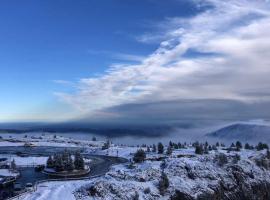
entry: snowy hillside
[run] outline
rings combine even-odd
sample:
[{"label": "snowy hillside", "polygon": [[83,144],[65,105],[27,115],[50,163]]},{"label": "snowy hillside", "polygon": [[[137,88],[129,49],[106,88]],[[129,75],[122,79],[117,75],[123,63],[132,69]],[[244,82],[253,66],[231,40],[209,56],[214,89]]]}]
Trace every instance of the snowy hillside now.
[{"label": "snowy hillside", "polygon": [[[149,160],[139,164],[134,164],[134,166],[124,165],[118,165],[113,167],[103,178],[97,179],[89,184],[78,189],[75,195],[77,199],[92,200],[107,200],[150,199],[154,200],[163,199],[179,199],[183,200],[202,199],[229,199],[233,200],[240,199],[253,199],[252,196],[256,199],[270,199],[270,174],[267,168],[270,162],[266,155],[266,151],[242,150],[239,152],[228,152],[223,150],[211,151],[209,154],[201,155],[190,154],[190,149],[184,149],[173,153],[173,156],[167,158],[163,161],[151,161]],[[161,195],[160,182],[163,171],[169,179],[169,185]],[[261,158],[268,164],[263,167],[257,164]],[[222,161],[224,155],[226,159]]]},{"label": "snowy hillside", "polygon": [[207,135],[209,137],[215,138],[218,140],[223,140],[234,141],[239,140],[245,142],[256,143],[260,141],[270,142],[270,127],[268,126],[259,125],[243,124],[235,124],[223,128],[216,131]]}]

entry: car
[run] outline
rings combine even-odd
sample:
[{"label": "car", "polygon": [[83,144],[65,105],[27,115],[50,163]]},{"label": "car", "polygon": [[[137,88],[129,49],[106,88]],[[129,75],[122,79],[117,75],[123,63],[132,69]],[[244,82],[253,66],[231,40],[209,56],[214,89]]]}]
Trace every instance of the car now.
[{"label": "car", "polygon": [[19,191],[22,190],[22,186],[21,183],[18,182],[14,184],[14,189],[15,191]]},{"label": "car", "polygon": [[30,188],[34,186],[33,185],[32,183],[26,183],[26,188]]}]

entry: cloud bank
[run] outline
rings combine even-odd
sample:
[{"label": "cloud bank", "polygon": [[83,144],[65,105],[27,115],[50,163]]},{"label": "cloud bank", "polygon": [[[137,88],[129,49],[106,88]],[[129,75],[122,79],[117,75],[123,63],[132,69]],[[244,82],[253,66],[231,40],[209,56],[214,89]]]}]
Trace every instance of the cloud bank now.
[{"label": "cloud bank", "polygon": [[152,35],[147,34],[140,36],[140,41],[146,43],[154,38],[159,38],[160,43],[156,51],[144,58],[135,57],[139,64],[119,64],[110,66],[104,74],[97,77],[82,78],[76,85],[76,91],[72,93],[64,93],[58,92],[57,95],[61,100],[77,109],[81,116],[86,116],[94,118],[112,118],[124,119],[128,116],[137,116],[133,119],[144,121],[153,118],[157,120],[170,120],[208,118],[206,119],[223,118],[242,119],[269,118],[270,84],[270,6],[268,1],[258,0],[230,0],[226,1],[214,0],[193,0],[196,6],[208,5],[208,9],[188,18],[168,18],[158,24],[163,30]]}]

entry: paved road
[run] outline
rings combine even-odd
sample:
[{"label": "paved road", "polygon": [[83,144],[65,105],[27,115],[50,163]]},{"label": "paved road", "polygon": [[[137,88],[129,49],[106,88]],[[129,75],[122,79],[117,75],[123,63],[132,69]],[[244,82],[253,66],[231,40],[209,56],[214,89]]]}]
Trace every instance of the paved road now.
[{"label": "paved road", "polygon": [[[66,149],[69,151],[74,152],[79,150],[83,151],[83,148],[71,147],[65,148],[67,147],[0,147],[0,154],[19,154],[31,156],[47,156],[51,155],[55,153],[64,151]],[[123,158],[112,157],[108,156],[88,154],[83,154],[84,157],[93,160],[90,164],[90,169],[91,169],[90,173],[86,176],[83,177],[105,174],[113,164],[115,164],[127,162],[127,160]],[[30,168],[20,168],[19,170],[21,174],[21,175],[17,180],[17,182],[20,182],[23,186],[27,183],[33,183],[33,184],[37,181],[44,180],[52,178],[40,172],[36,172],[33,167],[28,167]]]}]

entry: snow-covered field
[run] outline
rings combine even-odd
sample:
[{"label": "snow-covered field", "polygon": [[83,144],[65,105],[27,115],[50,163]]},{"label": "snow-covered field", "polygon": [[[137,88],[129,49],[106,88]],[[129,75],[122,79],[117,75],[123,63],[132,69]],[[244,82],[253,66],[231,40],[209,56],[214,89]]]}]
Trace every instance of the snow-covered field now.
[{"label": "snow-covered field", "polygon": [[[164,161],[154,161],[161,156],[166,156],[155,153],[147,153],[147,159],[152,159],[142,163],[130,165],[128,164],[122,164],[111,167],[111,169],[105,176],[89,180],[62,182],[51,182],[39,184],[37,191],[31,194],[27,194],[23,199],[43,200],[44,199],[60,199],[71,200],[75,199],[92,200],[111,200],[134,199],[139,196],[139,199],[168,199],[175,194],[177,190],[195,199],[205,194],[213,194],[220,183],[224,184],[228,189],[237,187],[235,178],[233,176],[235,168],[242,174],[244,181],[251,184],[262,181],[270,181],[270,175],[269,171],[256,165],[256,159],[266,155],[266,151],[246,150],[243,149],[239,152],[228,152],[221,149],[209,152],[209,154],[201,155],[195,155],[193,146],[185,149],[174,150],[171,156],[167,157]],[[114,152],[117,148],[118,154],[129,158],[136,151],[137,147],[117,147],[113,146],[111,150],[103,152]],[[159,189],[159,182],[162,172],[166,174],[169,180],[169,186],[162,196]],[[217,157],[221,153],[226,155],[228,160],[223,166],[218,165]],[[240,160],[235,161],[235,154],[240,155]]]},{"label": "snow-covered field", "polygon": [[12,171],[8,169],[0,169],[0,176],[17,176],[20,175],[16,172]]},{"label": "snow-covered field", "polygon": [[22,137],[22,135],[18,134],[19,135],[14,134],[10,135],[6,134],[0,134],[0,135],[3,139],[0,139],[0,146],[20,146],[29,145],[29,144],[33,146],[42,146],[63,147],[89,147],[93,148],[101,146],[104,144],[104,141],[100,141],[82,140],[74,139],[57,135],[49,135],[51,134],[36,136],[32,136]]},{"label": "snow-covered field", "polygon": [[49,157],[31,157],[33,156],[27,157],[22,157],[14,155],[12,155],[0,154],[0,158],[8,158],[8,162],[12,162],[10,161],[14,160],[17,166],[33,165],[36,166],[34,165],[39,165],[46,164],[46,162],[48,158]]},{"label": "snow-covered field", "polygon": [[63,181],[57,182],[48,182],[42,183],[38,185],[37,191],[33,192],[34,193],[29,193],[20,197],[20,200],[69,200],[76,200],[76,199],[73,193],[75,189],[80,187],[90,181],[79,180],[77,181],[73,181],[61,182]]},{"label": "snow-covered field", "polygon": [[[60,199],[71,200],[75,199],[92,200],[104,200],[146,199],[153,200],[164,199],[169,199],[175,195],[180,195],[184,199],[212,199],[210,198],[205,198],[205,195],[211,196],[221,191],[230,191],[230,195],[234,195],[234,192],[244,193],[239,188],[244,188],[249,192],[250,188],[256,187],[260,188],[262,183],[270,186],[270,157],[265,150],[261,151],[241,149],[241,151],[228,151],[219,146],[217,150],[210,150],[208,154],[199,155],[195,153],[195,148],[188,144],[185,148],[175,149],[170,156],[151,152],[146,152],[146,161],[131,165],[130,163],[117,165],[113,166],[105,176],[89,180],[50,182],[38,184],[37,191],[23,195],[21,199],[43,200],[48,199],[56,200]],[[94,152],[98,154],[123,157],[132,160],[134,153],[141,148],[145,151],[147,151],[146,147],[119,146],[111,144],[109,149],[102,150],[104,141],[75,140],[68,138],[47,135],[43,137],[33,138],[8,139],[0,141],[0,146],[11,145],[24,145],[25,143],[40,146],[45,146],[84,147],[84,150],[89,153]],[[13,155],[9,157],[9,161],[14,159],[17,165],[30,165],[45,164],[48,157],[21,157]],[[169,184],[162,193],[160,189],[160,182],[163,172],[167,176]],[[220,161],[225,155],[226,159],[221,166]],[[0,157],[6,157],[6,155],[0,155]],[[260,159],[261,165],[257,164]],[[8,173],[3,171],[3,175]],[[267,191],[265,188],[261,191]],[[240,187],[239,184],[244,184]]]}]

